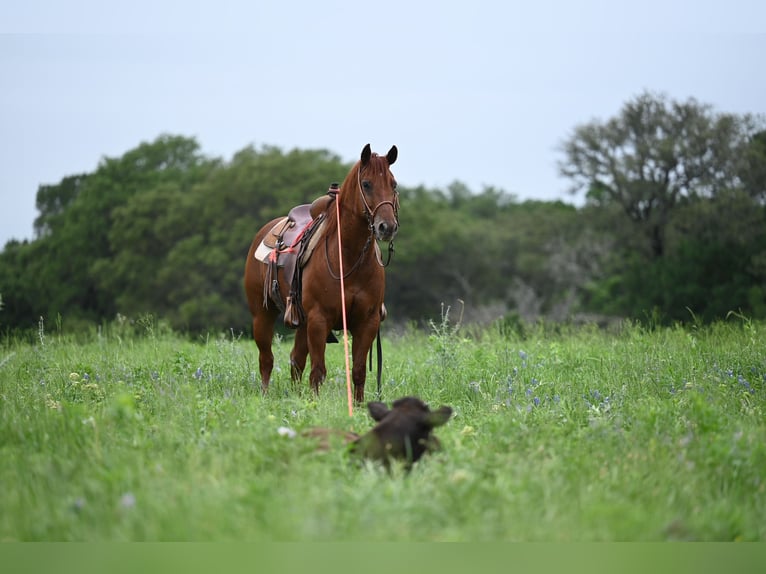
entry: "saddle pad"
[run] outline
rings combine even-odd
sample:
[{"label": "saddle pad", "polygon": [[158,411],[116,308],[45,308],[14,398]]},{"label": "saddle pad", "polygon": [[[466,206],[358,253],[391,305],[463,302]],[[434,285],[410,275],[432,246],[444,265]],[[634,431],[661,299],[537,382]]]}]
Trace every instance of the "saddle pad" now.
[{"label": "saddle pad", "polygon": [[264,263],[268,263],[268,259],[270,254],[276,248],[267,246],[264,239],[259,245],[254,254],[254,258]]}]

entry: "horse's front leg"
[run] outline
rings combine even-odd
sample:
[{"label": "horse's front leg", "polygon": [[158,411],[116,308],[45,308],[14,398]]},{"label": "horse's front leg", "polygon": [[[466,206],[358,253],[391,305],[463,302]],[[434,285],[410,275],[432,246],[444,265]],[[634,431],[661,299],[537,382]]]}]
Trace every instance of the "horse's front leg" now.
[{"label": "horse's front leg", "polygon": [[322,317],[314,320],[308,319],[307,334],[308,351],[311,363],[311,368],[309,376],[310,387],[317,395],[319,392],[319,388],[326,376],[325,354],[327,338],[330,332],[330,328],[327,323]]},{"label": "horse's front leg", "polygon": [[353,334],[352,353],[353,363],[352,372],[352,376],[354,387],[354,399],[356,403],[363,403],[366,378],[366,366],[367,356],[377,334],[379,325],[379,321],[371,321]]}]

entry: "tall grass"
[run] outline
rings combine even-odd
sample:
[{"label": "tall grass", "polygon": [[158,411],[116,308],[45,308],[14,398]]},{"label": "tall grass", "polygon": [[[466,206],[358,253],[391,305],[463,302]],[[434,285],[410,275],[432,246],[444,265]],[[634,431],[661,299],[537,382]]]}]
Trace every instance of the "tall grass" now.
[{"label": "tall grass", "polygon": [[[392,477],[373,465],[355,467],[340,447],[320,454],[307,439],[284,437],[278,430],[326,426],[364,431],[373,425],[363,407],[348,418],[341,344],[328,347],[328,377],[319,398],[289,382],[289,341],[277,342],[275,380],[267,397],[260,395],[255,344],[232,336],[188,341],[145,319],[138,333],[117,322],[78,342],[41,327],[33,340],[6,340],[0,347],[0,540],[513,540],[766,540],[766,325],[735,318],[709,327],[653,329],[627,324],[608,333],[595,328],[531,327],[523,337],[493,329],[467,330],[445,314],[426,333],[413,329],[397,337],[384,337],[384,400],[416,394],[433,406],[448,404],[456,411],[450,423],[436,430],[445,450],[420,462],[408,476],[396,468]],[[372,401],[374,385],[370,379],[366,392]]]}]

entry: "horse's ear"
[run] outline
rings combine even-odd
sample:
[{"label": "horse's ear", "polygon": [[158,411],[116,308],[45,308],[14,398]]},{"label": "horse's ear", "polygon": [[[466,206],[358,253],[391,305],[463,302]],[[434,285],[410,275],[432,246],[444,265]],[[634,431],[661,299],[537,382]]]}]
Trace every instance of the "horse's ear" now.
[{"label": "horse's ear", "polygon": [[388,161],[389,166],[394,164],[398,156],[398,150],[396,146],[394,144],[388,152],[386,157]]},{"label": "horse's ear", "polygon": [[363,166],[367,164],[372,156],[371,147],[369,143],[363,148],[361,155],[361,162]]},{"label": "horse's ear", "polygon": [[370,415],[375,421],[379,422],[390,412],[386,404],[382,402],[375,401],[368,403],[368,408]]}]

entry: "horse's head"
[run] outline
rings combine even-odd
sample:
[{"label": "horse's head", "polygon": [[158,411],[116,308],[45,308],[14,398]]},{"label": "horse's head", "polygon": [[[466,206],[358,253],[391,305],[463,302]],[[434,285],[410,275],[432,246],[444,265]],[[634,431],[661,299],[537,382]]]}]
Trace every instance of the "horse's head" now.
[{"label": "horse's head", "polygon": [[398,209],[399,205],[396,180],[390,170],[390,166],[396,161],[398,153],[397,147],[393,145],[384,158],[371,152],[369,143],[362,150],[361,157],[357,170],[357,183],[364,206],[366,216],[376,239],[383,241],[392,241],[398,230]]}]

